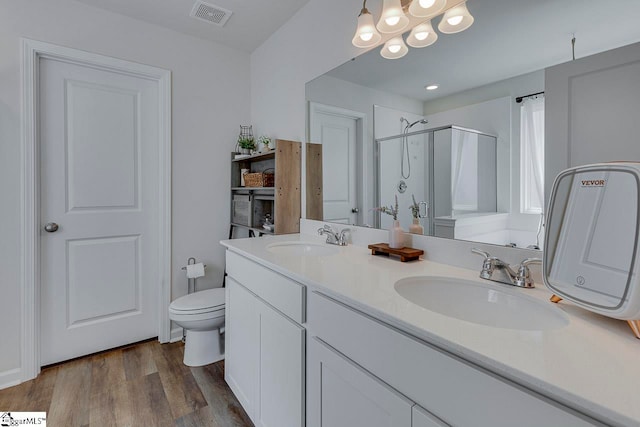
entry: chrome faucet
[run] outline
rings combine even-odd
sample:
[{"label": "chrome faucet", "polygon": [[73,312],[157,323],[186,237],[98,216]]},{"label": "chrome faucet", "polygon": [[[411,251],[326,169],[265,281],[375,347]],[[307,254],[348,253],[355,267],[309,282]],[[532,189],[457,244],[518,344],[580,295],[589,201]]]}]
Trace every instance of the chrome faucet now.
[{"label": "chrome faucet", "polygon": [[522,261],[519,266],[518,271],[516,278],[516,286],[528,288],[532,288],[535,287],[535,283],[533,281],[530,276],[530,272],[529,265],[534,264],[541,264],[542,260],[539,258],[527,258]]},{"label": "chrome faucet", "polygon": [[345,228],[340,231],[336,231],[329,225],[325,224],[323,227],[318,229],[317,231],[319,235],[327,235],[326,243],[331,244],[342,246],[347,246],[348,243],[346,237],[350,230],[349,228]]},{"label": "chrome faucet", "polygon": [[471,251],[484,257],[482,268],[480,275],[481,278],[515,286],[525,288],[532,288],[536,286],[530,276],[530,272],[529,265],[534,264],[538,264],[543,261],[538,258],[527,258],[521,262],[515,272],[508,264],[496,257],[491,256],[490,254],[474,247]]}]

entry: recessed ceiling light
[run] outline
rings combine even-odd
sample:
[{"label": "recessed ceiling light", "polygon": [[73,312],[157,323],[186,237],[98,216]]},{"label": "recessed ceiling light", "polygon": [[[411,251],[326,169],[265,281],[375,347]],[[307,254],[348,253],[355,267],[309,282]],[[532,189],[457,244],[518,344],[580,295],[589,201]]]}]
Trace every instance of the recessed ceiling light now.
[{"label": "recessed ceiling light", "polygon": [[435,84],[431,85],[429,85],[425,87],[425,89],[430,91],[435,90],[439,88],[439,85]]}]

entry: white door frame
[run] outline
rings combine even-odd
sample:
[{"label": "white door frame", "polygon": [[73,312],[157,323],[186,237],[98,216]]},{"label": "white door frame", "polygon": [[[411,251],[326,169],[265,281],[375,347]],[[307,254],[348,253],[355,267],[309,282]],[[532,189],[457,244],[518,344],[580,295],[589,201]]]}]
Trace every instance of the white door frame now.
[{"label": "white door frame", "polygon": [[23,101],[21,147],[21,288],[21,380],[26,381],[36,377],[40,371],[40,204],[39,113],[39,70],[41,58],[53,59],[137,77],[157,82],[159,98],[159,201],[158,205],[160,245],[158,256],[160,286],[158,302],[158,337],[160,342],[168,342],[170,337],[170,324],[167,308],[170,302],[171,286],[171,71],[33,40],[22,39],[22,97]]},{"label": "white door frame", "polygon": [[[369,154],[369,150],[365,143],[367,139],[367,114],[357,111],[320,103],[313,101],[309,101],[309,117],[310,123],[316,113],[321,113],[354,119],[356,123],[357,132],[356,139],[356,190],[357,196],[356,201],[362,211],[356,215],[357,221],[365,222],[367,212],[362,212],[367,205],[369,184],[366,179],[368,166],[367,157]],[[310,141],[311,123],[307,131],[307,140]]]}]

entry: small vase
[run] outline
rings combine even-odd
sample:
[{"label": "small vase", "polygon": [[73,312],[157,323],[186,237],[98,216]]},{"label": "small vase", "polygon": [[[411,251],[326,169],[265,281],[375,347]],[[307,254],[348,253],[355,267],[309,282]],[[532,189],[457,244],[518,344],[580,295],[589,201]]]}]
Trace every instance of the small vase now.
[{"label": "small vase", "polygon": [[259,145],[259,150],[261,153],[265,153],[270,151],[269,144],[261,143]]},{"label": "small vase", "polygon": [[393,225],[389,230],[389,240],[388,247],[394,249],[400,249],[404,247],[404,233],[402,229],[398,220],[394,220]]},{"label": "small vase", "polygon": [[409,232],[413,234],[423,235],[424,233],[424,229],[422,225],[421,226],[420,221],[418,218],[414,218],[412,223],[409,227]]}]

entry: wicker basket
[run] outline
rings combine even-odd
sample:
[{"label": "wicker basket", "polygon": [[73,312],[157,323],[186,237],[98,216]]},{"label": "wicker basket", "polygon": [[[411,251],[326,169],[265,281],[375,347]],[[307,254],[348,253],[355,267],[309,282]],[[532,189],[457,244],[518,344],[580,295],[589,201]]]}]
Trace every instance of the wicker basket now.
[{"label": "wicker basket", "polygon": [[261,172],[247,173],[243,175],[245,187],[273,187],[275,179],[274,170],[271,168]]}]

